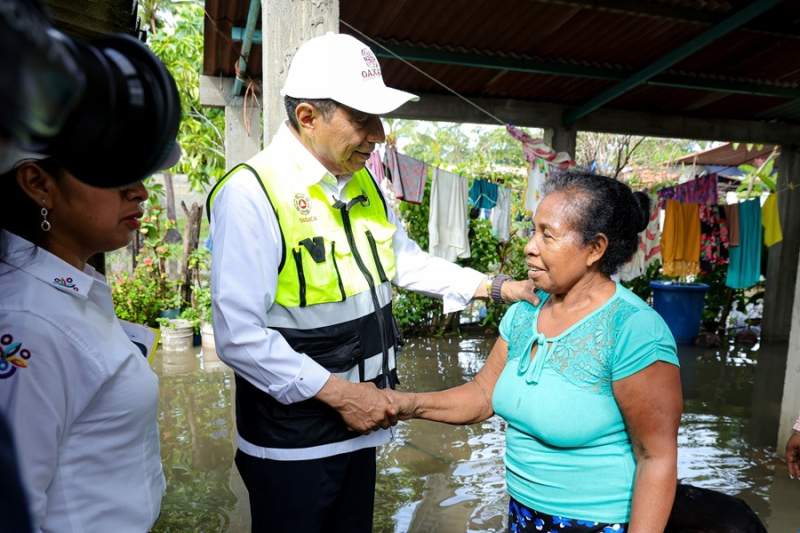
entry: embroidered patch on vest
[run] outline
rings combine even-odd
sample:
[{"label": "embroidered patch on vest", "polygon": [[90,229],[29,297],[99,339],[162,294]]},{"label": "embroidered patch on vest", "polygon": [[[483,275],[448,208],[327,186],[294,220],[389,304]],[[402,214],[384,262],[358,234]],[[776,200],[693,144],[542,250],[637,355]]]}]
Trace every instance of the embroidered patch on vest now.
[{"label": "embroidered patch on vest", "polygon": [[294,197],[294,205],[297,211],[302,215],[309,215],[311,210],[310,205],[311,200],[308,196],[302,193],[297,193]]},{"label": "embroidered patch on vest", "polygon": [[7,379],[14,375],[18,368],[27,368],[31,354],[29,350],[22,347],[22,342],[15,342],[13,336],[9,334],[3,334],[0,338],[0,379]]}]

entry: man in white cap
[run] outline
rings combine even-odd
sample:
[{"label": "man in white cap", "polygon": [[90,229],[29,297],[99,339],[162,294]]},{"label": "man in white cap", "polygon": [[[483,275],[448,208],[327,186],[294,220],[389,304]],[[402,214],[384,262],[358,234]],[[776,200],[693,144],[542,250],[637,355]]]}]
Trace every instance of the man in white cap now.
[{"label": "man in white cap", "polygon": [[386,140],[379,117],[418,97],[385,86],[378,61],[369,47],[349,35],[330,33],[305,42],[293,58],[282,93],[288,117],[267,148],[226,175],[209,194],[212,249],[212,294],[214,327],[219,354],[236,372],[238,449],[236,463],[249,492],[253,532],[369,532],[372,528],[375,475],[375,447],[391,440],[391,426],[396,423],[397,407],[381,389],[397,384],[395,357],[399,335],[391,311],[392,285],[443,297],[445,312],[460,310],[475,296],[507,300],[534,299],[532,285],[488,276],[428,255],[410,240],[364,165],[376,145]]}]

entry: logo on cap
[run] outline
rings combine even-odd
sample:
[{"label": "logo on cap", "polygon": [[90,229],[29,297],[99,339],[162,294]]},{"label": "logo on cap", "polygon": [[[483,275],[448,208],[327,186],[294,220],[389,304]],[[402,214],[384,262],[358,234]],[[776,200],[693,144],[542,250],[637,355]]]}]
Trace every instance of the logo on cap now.
[{"label": "logo on cap", "polygon": [[361,52],[366,66],[367,68],[362,71],[362,78],[367,79],[381,76],[380,64],[371,49],[367,48],[363,48]]}]

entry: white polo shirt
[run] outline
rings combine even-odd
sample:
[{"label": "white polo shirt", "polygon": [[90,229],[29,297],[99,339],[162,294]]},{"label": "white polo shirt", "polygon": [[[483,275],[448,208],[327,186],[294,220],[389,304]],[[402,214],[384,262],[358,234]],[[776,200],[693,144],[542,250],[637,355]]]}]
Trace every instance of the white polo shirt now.
[{"label": "white polo shirt", "polygon": [[9,232],[1,231],[0,244],[3,259],[0,263],[0,407],[11,425],[36,530],[63,533],[129,533],[149,531],[158,516],[165,485],[161,464],[157,421],[158,379],[139,349],[129,340],[114,312],[110,289],[102,277],[89,265],[82,272],[48,252]]}]

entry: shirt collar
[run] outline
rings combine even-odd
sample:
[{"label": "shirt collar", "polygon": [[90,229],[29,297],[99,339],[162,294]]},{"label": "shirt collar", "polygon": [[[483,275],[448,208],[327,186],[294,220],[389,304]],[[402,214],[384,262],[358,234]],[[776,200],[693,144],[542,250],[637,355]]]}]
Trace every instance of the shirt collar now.
[{"label": "shirt collar", "polygon": [[54,288],[80,298],[87,298],[94,283],[102,280],[102,276],[92,267],[88,263],[82,271],[42,248],[37,246],[25,239],[5,230],[0,230],[2,237],[2,244],[5,249],[5,262],[12,266],[28,273]]},{"label": "shirt collar", "polygon": [[272,144],[285,156],[294,163],[297,181],[302,185],[308,187],[316,184],[323,180],[327,183],[335,186],[338,181],[299,139],[292,130],[288,122],[284,120],[273,139]]}]

